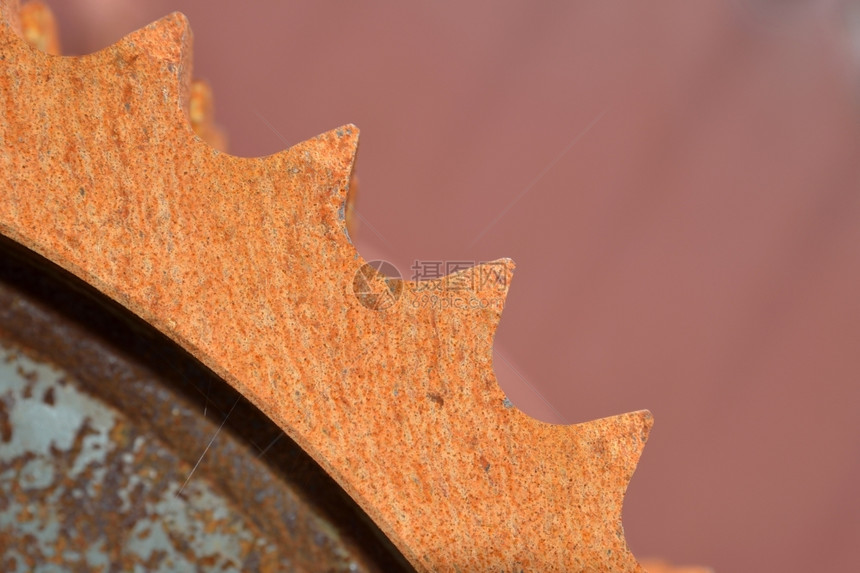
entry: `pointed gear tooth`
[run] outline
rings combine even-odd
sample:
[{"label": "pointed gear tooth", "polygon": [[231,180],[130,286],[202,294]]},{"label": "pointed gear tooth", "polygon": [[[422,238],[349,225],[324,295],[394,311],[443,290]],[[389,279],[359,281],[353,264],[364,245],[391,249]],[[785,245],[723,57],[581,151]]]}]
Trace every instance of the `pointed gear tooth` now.
[{"label": "pointed gear tooth", "polygon": [[494,261],[479,263],[475,268],[477,275],[481,280],[476,286],[475,284],[477,296],[490,295],[500,298],[502,308],[507,295],[513,275],[515,264],[511,258],[502,258]]},{"label": "pointed gear tooth", "polygon": [[498,325],[513,275],[515,264],[510,258],[503,258],[492,261],[482,262],[467,268],[462,268],[448,274],[440,279],[441,292],[440,296],[449,299],[446,305],[455,311],[460,311],[471,314],[477,311],[489,312],[493,318],[492,326],[494,330]]},{"label": "pointed gear tooth", "polygon": [[[353,179],[359,141],[359,130],[354,124],[347,124],[323,134],[318,138],[325,138],[323,158],[331,165],[332,172],[338,174],[332,181],[333,186],[331,200],[335,209],[336,219],[335,223],[348,238],[349,232],[347,226],[347,216],[350,188]],[[330,151],[332,146],[337,150],[334,154]]]},{"label": "pointed gear tooth", "polygon": [[[597,431],[585,440],[598,450],[604,459],[618,467],[622,467],[624,480],[618,483],[618,498],[620,507],[623,496],[632,477],[651,431],[654,421],[652,413],[647,410],[640,410],[596,420],[601,423],[590,427]],[[610,452],[603,451],[606,443],[610,443],[614,446]],[[607,441],[606,436],[612,436],[611,440]],[[619,514],[618,523],[622,518]]]},{"label": "pointed gear tooth", "polygon": [[[582,449],[578,453],[578,457],[598,461],[579,484],[555,483],[548,491],[555,489],[559,496],[566,490],[578,506],[576,511],[564,511],[569,517],[602,513],[606,518],[588,522],[581,534],[586,544],[577,549],[591,564],[601,564],[598,570],[613,571],[641,571],[625,540],[622,522],[623,501],[629,484],[637,466],[653,423],[653,416],[648,410],[641,410],[567,427]],[[562,457],[559,466],[560,471],[572,467],[576,461]],[[571,549],[561,543],[554,551],[563,551]],[[617,545],[618,550],[607,552],[605,548]],[[596,490],[601,495],[593,495]]]},{"label": "pointed gear tooth", "polygon": [[[113,47],[119,56],[123,56],[130,62],[145,56],[145,60],[153,63],[155,68],[148,70],[154,78],[148,83],[144,78],[143,82],[155,86],[160,84],[166,91],[168,100],[177,103],[187,117],[189,113],[191,90],[192,58],[193,54],[192,41],[193,37],[187,17],[179,12],[174,12],[124,37]],[[167,81],[159,79],[166,76]]]},{"label": "pointed gear tooth", "polygon": [[339,229],[348,237],[346,222],[346,213],[347,197],[356,160],[359,138],[359,130],[354,124],[347,124],[297,144],[290,148],[259,160],[271,164],[270,170],[277,171],[289,164],[291,170],[298,170],[297,163],[304,164],[311,170],[303,175],[312,179],[304,188],[313,194],[305,198],[304,205],[324,205],[329,207],[323,211],[327,217],[326,224]]},{"label": "pointed gear tooth", "polygon": [[359,137],[359,130],[354,124],[346,124],[323,134],[313,139],[324,141],[326,150],[333,146],[336,150],[334,154],[327,150],[320,158],[336,169],[343,170],[344,174],[338,182],[337,188],[340,199],[345,201],[347,192],[357,156]]}]

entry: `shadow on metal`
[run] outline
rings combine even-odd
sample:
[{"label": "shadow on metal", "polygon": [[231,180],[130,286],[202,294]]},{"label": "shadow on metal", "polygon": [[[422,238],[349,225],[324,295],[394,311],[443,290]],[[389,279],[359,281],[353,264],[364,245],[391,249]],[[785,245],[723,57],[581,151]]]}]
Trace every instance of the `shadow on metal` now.
[{"label": "shadow on metal", "polygon": [[[8,503],[0,509],[0,547],[13,548],[0,555],[1,566],[37,566],[40,562],[87,566],[106,564],[147,567],[319,571],[413,571],[412,567],[358,506],[298,445],[229,385],[149,325],[54,264],[11,241],[0,236],[0,349],[21,377],[16,383],[0,373],[0,445],[0,487]],[[48,446],[39,452],[23,447],[40,441]],[[50,433],[52,429],[66,434],[67,443]],[[96,410],[71,412],[75,406]]]}]

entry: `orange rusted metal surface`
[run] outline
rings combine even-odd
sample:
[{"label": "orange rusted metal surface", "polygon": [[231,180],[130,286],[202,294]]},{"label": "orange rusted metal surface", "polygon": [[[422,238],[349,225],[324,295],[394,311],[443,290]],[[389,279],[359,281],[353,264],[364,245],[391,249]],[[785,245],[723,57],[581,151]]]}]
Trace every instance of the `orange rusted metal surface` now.
[{"label": "orange rusted metal surface", "polygon": [[97,53],[80,57],[51,56],[22,41],[17,2],[0,1],[0,232],[83,279],[166,334],[231,384],[289,434],[359,503],[419,571],[527,570],[532,571],[641,571],[626,545],[621,525],[622,500],[651,426],[651,414],[641,411],[572,426],[550,425],[514,409],[497,386],[492,363],[492,342],[512,276],[514,263],[503,258],[432,282],[415,283],[385,277],[361,258],[349,240],[344,210],[358,143],[358,129],[348,124],[266,158],[238,158],[214,149],[192,129],[191,32],[183,15],[172,14]]},{"label": "orange rusted metal surface", "polygon": [[[0,237],[0,572],[17,572],[53,569],[87,571],[215,571],[383,573],[406,571],[375,532],[362,527],[364,520],[337,485],[253,406],[238,397],[237,392],[193,362],[183,360],[183,352],[119,309],[107,310],[88,289],[41,260],[42,269],[33,264],[32,254]],[[226,423],[220,429],[199,405],[204,390],[209,415]]]}]

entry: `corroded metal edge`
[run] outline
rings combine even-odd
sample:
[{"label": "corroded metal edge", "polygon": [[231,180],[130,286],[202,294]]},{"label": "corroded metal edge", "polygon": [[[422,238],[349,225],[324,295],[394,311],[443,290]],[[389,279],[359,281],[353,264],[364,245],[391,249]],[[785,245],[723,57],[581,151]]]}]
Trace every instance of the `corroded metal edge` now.
[{"label": "corroded metal edge", "polygon": [[[245,515],[258,529],[258,539],[242,569],[266,571],[333,569],[339,571],[408,571],[412,570],[349,496],[298,445],[239,393],[160,333],[83,282],[0,235],[0,346],[18,347],[25,356],[59,366],[71,378],[67,383],[117,409],[125,431],[115,428],[108,433],[125,438],[127,429],[141,436],[133,441],[147,440],[144,450],[166,447],[171,455],[159,458],[162,465],[149,460],[111,469],[112,488],[137,473],[165,496],[186,500],[202,480],[232,501],[234,512]],[[114,532],[106,524],[132,521],[147,514],[147,507],[110,507],[117,491],[105,491],[99,499],[71,498],[59,511],[91,534],[73,549],[92,558],[94,553],[129,570],[133,555],[116,554],[134,535],[127,527]],[[9,548],[31,568],[37,566],[43,545],[22,543],[29,529],[14,518],[0,529],[0,561],[11,571]],[[15,407],[15,396],[4,393],[0,384],[0,475],[11,453],[4,449],[13,438],[20,444],[32,439],[25,428],[15,428],[3,406]],[[31,491],[37,504],[47,497],[45,490]],[[276,551],[264,550],[264,537],[275,544]],[[268,558],[254,564],[254,554],[268,553]],[[62,556],[42,553],[44,563]],[[95,481],[86,479],[86,491],[90,491]],[[58,394],[56,407],[64,407]],[[104,466],[95,474],[103,477]],[[4,477],[15,480],[15,472]]]},{"label": "corroded metal edge", "polygon": [[[6,240],[0,237],[0,359],[6,369],[17,368],[22,378],[0,374],[0,547],[0,569],[7,571],[33,570],[53,564],[80,569],[156,570],[197,566],[260,571],[402,571],[383,550],[345,499],[338,504],[339,487],[286,438],[270,443],[263,461],[259,450],[249,446],[276,428],[261,427],[261,414],[224,383],[183,357],[174,345],[149,332],[153,329],[99,304],[75,283],[68,283]],[[313,491],[295,480],[301,477],[315,479]],[[211,418],[207,419],[198,403],[204,396]],[[217,426],[229,410],[228,424]],[[276,463],[286,453],[289,464]]]},{"label": "corroded metal edge", "polygon": [[462,302],[443,308],[422,303],[423,283],[404,282],[400,301],[386,310],[369,310],[350,289],[363,261],[348,239],[341,213],[358,143],[358,129],[347,125],[268,157],[248,160],[216,152],[194,135],[187,121],[191,53],[189,26],[182,15],[173,14],[94,54],[78,58],[51,57],[27,46],[15,33],[15,2],[2,2],[0,103],[6,111],[2,124],[0,232],[67,269],[162,331],[214,370],[280,425],[346,489],[420,570],[641,570],[623,542],[621,502],[652,423],[649,412],[637,412],[573,426],[547,425],[507,406],[492,370],[492,341],[514,268],[510,260],[491,262],[470,271],[489,280],[463,288],[458,276],[442,282],[438,295]]}]

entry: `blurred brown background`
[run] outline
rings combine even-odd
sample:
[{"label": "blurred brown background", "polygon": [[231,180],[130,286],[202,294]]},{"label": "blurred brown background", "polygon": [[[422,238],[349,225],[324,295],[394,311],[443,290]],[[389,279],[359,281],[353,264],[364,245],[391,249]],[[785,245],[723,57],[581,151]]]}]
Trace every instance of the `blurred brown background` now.
[{"label": "blurred brown background", "polygon": [[860,160],[860,4],[851,1],[669,0],[654,2],[271,2],[219,3],[185,0],[52,0],[66,53],[93,52],[172,10],[187,14],[195,34],[195,73],[214,87],[217,121],[227,130],[233,154],[263,156],[350,121],[361,127],[357,244],[364,257],[391,260],[408,279],[414,261],[483,261],[509,255],[519,264],[497,339],[496,370],[503,388],[518,407],[545,421],[571,423],[648,407],[657,421],[626,500],[624,524],[634,554],[713,566],[718,571],[860,571],[860,494]]}]

